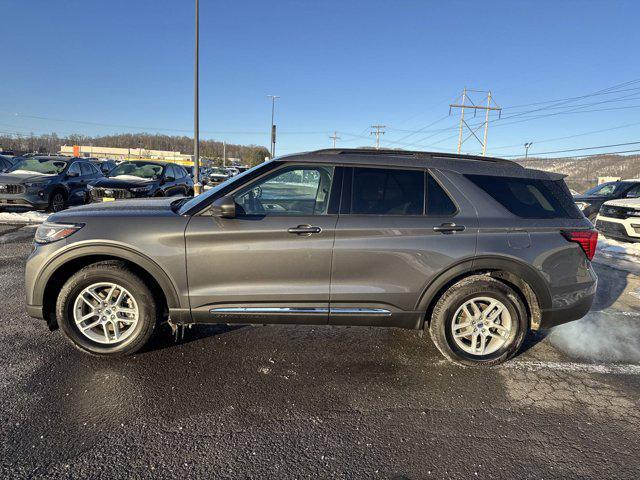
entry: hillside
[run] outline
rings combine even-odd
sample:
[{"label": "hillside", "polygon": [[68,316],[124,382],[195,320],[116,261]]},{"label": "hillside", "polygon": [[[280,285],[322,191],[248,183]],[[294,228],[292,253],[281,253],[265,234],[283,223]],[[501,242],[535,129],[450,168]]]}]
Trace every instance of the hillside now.
[{"label": "hillside", "polygon": [[640,155],[618,155],[605,154],[580,158],[531,158],[527,160],[518,160],[519,164],[531,168],[559,173],[567,175],[566,181],[569,187],[579,192],[583,192],[597,183],[597,178],[604,176],[615,176],[623,179],[634,178],[640,178]]}]

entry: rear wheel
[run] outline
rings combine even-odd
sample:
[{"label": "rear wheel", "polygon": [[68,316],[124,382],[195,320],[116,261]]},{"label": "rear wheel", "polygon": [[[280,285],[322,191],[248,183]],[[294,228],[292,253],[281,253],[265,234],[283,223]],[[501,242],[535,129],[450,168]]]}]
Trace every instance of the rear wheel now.
[{"label": "rear wheel", "polygon": [[123,264],[116,262],[100,262],[88,266],[75,273],[64,285],[58,297],[56,311],[59,325],[67,338],[77,347],[87,352],[98,355],[117,356],[131,354],[140,349],[150,337],[156,324],[156,306],[152,293],[141,279]]},{"label": "rear wheel", "polygon": [[448,289],[437,302],[433,312],[429,328],[434,343],[443,355],[454,362],[468,366],[495,365],[503,362],[517,353],[523,343],[528,327],[528,317],[523,302],[514,290],[499,280],[483,275],[476,275],[458,282]]}]

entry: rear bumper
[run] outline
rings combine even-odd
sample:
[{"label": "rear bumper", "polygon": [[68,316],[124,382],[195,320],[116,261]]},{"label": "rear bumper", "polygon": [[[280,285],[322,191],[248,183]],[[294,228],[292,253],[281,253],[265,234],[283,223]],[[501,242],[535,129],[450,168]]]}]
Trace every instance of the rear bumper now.
[{"label": "rear bumper", "polygon": [[583,317],[589,312],[595,298],[595,291],[594,291],[567,307],[542,310],[541,315],[541,328],[546,329],[565,323],[581,319]]}]

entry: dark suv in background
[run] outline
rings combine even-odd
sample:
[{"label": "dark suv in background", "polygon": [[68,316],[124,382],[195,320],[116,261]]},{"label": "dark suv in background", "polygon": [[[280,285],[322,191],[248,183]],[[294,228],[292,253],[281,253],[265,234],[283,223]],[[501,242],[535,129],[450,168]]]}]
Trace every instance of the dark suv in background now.
[{"label": "dark suv in background", "polygon": [[120,164],[114,168],[103,178],[89,186],[90,201],[100,202],[142,197],[187,196],[193,196],[193,181],[185,169],[177,164],[145,161],[128,161]]},{"label": "dark suv in background", "polygon": [[45,209],[52,212],[57,212],[71,205],[84,204],[88,184],[102,177],[102,173],[91,163],[82,159],[57,156],[31,156],[19,159],[7,172],[0,174],[0,208],[5,206],[24,207],[35,209]]},{"label": "dark suv in background", "polygon": [[88,205],[53,215],[38,230],[26,268],[27,312],[58,328],[81,350],[102,356],[134,353],[146,343],[159,321],[174,325],[271,323],[395,327],[428,331],[436,345],[447,358],[468,365],[492,365],[506,360],[519,350],[527,332],[580,318],[589,311],[596,289],[596,276],[590,262],[596,248],[597,232],[575,205],[561,175],[528,169],[501,159],[436,153],[371,150],[326,150],[276,158],[245,172],[196,197]]},{"label": "dark suv in background", "polygon": [[603,183],[588,190],[583,194],[574,196],[574,200],[578,207],[589,220],[595,224],[595,220],[598,213],[604,202],[611,200],[626,198],[636,198],[640,197],[640,180],[623,180],[625,181],[609,182]]}]

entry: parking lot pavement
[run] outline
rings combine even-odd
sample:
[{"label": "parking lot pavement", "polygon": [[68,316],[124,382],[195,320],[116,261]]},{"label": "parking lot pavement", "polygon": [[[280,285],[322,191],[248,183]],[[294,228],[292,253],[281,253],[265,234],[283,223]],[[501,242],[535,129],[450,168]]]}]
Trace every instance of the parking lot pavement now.
[{"label": "parking lot pavement", "polygon": [[[79,353],[57,332],[50,334],[43,322],[27,318],[24,309],[23,267],[30,249],[29,240],[17,238],[0,245],[0,359],[2,366],[0,381],[1,477],[182,478],[436,478],[639,478],[640,362],[636,360],[633,342],[620,351],[571,349],[571,334],[531,336],[522,354],[504,366],[490,369],[467,369],[446,363],[428,340],[409,330],[319,327],[201,327],[187,332],[184,342],[175,345],[169,335],[159,335],[146,351],[128,359],[104,361]],[[637,277],[599,265],[601,292],[587,329],[609,323],[637,329]]]}]

